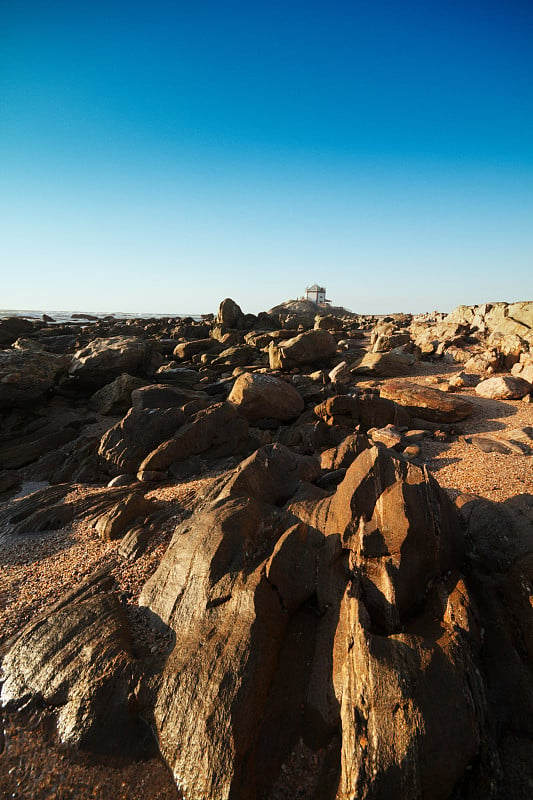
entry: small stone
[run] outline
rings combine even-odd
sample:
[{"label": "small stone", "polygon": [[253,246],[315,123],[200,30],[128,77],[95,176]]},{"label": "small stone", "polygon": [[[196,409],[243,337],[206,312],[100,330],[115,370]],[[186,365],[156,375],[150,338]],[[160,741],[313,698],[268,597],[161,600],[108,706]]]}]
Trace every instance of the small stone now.
[{"label": "small stone", "polygon": [[397,447],[401,444],[402,436],[397,426],[389,424],[384,427],[377,429],[373,429],[370,435],[373,442],[384,444],[386,447],[391,448]]}]

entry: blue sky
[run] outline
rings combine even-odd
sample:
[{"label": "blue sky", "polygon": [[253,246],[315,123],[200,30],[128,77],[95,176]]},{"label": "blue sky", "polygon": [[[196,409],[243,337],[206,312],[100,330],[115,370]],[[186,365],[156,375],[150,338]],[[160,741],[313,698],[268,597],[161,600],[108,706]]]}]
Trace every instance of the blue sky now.
[{"label": "blue sky", "polygon": [[0,255],[3,308],[22,308],[201,313],[215,310],[223,297],[231,296],[247,311],[257,312],[301,293],[315,281],[326,286],[331,300],[361,313],[450,309],[461,303],[533,299],[533,6],[530,1],[430,2],[219,2],[74,2],[3,0],[0,4]]}]

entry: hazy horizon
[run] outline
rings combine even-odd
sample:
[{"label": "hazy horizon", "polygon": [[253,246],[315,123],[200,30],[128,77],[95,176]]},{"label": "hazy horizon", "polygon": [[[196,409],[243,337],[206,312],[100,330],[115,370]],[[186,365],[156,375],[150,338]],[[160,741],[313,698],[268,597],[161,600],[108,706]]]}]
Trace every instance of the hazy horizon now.
[{"label": "hazy horizon", "polygon": [[126,312],[137,308],[160,314],[172,309],[193,314],[215,312],[220,301],[229,295],[247,312],[255,313],[302,294],[314,282],[324,285],[332,302],[360,313],[449,311],[458,305],[533,298],[533,5],[525,2],[348,3],[290,2],[258,6],[241,2],[191,4],[98,2],[82,7],[62,1],[6,0],[0,9],[1,163],[0,246],[3,280],[1,304],[7,308]]}]

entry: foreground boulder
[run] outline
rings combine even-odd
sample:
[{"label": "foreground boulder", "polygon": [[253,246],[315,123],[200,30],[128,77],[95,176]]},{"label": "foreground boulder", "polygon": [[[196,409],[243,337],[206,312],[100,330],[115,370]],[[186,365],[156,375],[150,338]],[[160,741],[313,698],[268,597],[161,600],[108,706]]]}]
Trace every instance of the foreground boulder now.
[{"label": "foreground boulder", "polygon": [[533,626],[531,608],[533,601],[533,497],[525,493],[498,504],[479,497],[464,495],[459,497],[457,502],[467,525],[476,567],[470,579],[484,627],[484,638],[481,663],[494,720],[493,727],[496,737],[497,762],[499,769],[497,797],[527,800],[531,795],[531,764],[533,756]]},{"label": "foreground boulder", "polygon": [[[178,786],[190,800],[270,798],[280,796],[327,800],[337,798],[429,797],[446,800],[480,748],[485,711],[483,687],[473,661],[479,637],[467,590],[456,570],[462,563],[462,534],[453,506],[431,477],[416,467],[393,460],[375,447],[360,454],[333,496],[298,480],[298,458],[282,446],[268,446],[247,461],[178,529],[155,575],[147,582],[140,601],[176,635],[176,644],[164,667],[156,692],[154,722],[163,755],[171,767]],[[285,510],[278,505],[293,493]]]},{"label": "foreground boulder", "polygon": [[148,733],[132,702],[135,685],[130,631],[124,610],[115,594],[109,592],[115,581],[106,570],[94,575],[59,601],[34,622],[27,626],[10,649],[3,663],[6,678],[2,688],[1,703],[18,705],[30,696],[37,697],[47,705],[58,709],[57,722],[59,736],[63,742],[103,752],[123,752],[128,745],[134,747]]},{"label": "foreground boulder", "polygon": [[19,499],[14,499],[0,505],[0,535],[16,536],[27,533],[35,534],[42,531],[56,530],[75,520],[81,520],[98,529],[103,538],[111,539],[123,535],[130,522],[137,517],[145,518],[155,507],[153,501],[146,500],[138,490],[134,492],[128,487],[113,487],[84,489],[82,493],[78,492],[79,487],[75,484],[60,484],[39,489]]}]

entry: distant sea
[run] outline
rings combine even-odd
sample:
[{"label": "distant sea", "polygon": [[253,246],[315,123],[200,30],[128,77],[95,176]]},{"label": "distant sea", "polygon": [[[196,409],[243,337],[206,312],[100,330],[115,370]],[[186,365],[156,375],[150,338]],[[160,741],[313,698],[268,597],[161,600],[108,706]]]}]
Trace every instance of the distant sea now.
[{"label": "distant sea", "polygon": [[[74,311],[34,310],[6,309],[0,309],[0,319],[4,319],[10,317],[19,317],[31,320],[41,320],[44,314],[53,319],[55,323],[60,324],[71,322],[77,324],[86,324],[90,323],[91,319],[84,319],[81,315],[88,317],[94,317],[101,319],[108,317],[112,317],[118,320],[122,320],[138,318],[149,319],[185,318],[189,317],[197,320],[201,320],[201,315],[194,313],[171,313],[127,312]],[[78,318],[74,317],[71,315],[80,315]]]}]

